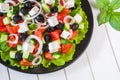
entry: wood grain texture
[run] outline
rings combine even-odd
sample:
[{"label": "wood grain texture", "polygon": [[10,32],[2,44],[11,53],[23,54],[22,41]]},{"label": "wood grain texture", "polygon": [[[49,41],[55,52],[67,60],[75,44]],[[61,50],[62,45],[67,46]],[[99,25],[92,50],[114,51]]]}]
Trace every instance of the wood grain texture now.
[{"label": "wood grain texture", "polygon": [[61,70],[56,72],[45,74],[41,74],[37,75],[39,76],[39,80],[66,80],[66,76],[65,75],[64,70]]},{"label": "wood grain texture", "polygon": [[[82,53],[84,54],[76,61],[71,65],[64,70],[66,70],[67,78],[69,80],[94,80],[93,74],[92,73],[90,69],[90,68],[87,57],[86,53]],[[87,78],[86,76],[87,74]]]},{"label": "wood grain texture", "polygon": [[9,80],[38,80],[38,78],[36,74],[28,74],[19,72],[9,69],[10,77],[11,79]]},{"label": "wood grain texture", "polygon": [[6,67],[1,64],[0,65],[0,80],[9,80],[9,77],[8,72]]}]

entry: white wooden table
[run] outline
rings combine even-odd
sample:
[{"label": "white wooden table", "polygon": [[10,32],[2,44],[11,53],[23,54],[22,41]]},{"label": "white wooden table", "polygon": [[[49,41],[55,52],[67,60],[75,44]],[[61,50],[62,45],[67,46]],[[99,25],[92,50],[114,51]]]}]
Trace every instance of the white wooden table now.
[{"label": "white wooden table", "polygon": [[116,31],[115,30],[111,28],[109,24],[102,25],[101,27],[98,27],[97,18],[97,14],[98,16],[99,11],[95,6],[95,0],[89,0],[89,1],[91,5],[94,17],[94,30],[93,34],[92,39],[88,47],[84,53],[78,60],[68,67],[64,69],[53,73],[47,74],[38,74],[40,75],[27,74],[15,71],[7,68],[0,64],[0,80],[120,80],[120,32]]}]

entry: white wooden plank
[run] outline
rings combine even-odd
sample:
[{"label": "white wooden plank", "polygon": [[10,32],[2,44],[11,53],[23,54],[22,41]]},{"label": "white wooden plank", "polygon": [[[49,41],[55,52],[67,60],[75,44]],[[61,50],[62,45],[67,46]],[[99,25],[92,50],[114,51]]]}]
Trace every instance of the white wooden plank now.
[{"label": "white wooden plank", "polygon": [[[90,44],[87,50],[87,51],[91,65],[93,71],[94,77],[95,75],[95,80],[120,80],[120,73],[119,73],[117,65],[114,57],[113,52],[110,45],[107,34],[106,33],[105,26],[98,27],[97,22],[97,16],[99,12],[96,8],[91,8],[94,10],[93,14],[94,12],[95,26],[93,36]],[[93,6],[95,0],[91,0],[91,5]]]},{"label": "white wooden plank", "polygon": [[39,74],[39,80],[66,80],[66,79],[65,75],[64,70],[61,70],[56,72],[45,74]]},{"label": "white wooden plank", "polygon": [[0,65],[0,80],[9,80],[9,77],[8,72],[6,67],[1,64]]},{"label": "white wooden plank", "polygon": [[88,61],[86,54],[87,53],[83,53],[83,55],[76,61],[71,65],[64,70],[66,70],[67,78],[69,80],[94,80],[94,78],[91,71],[89,66]]},{"label": "white wooden plank", "polygon": [[19,72],[9,69],[10,76],[11,80],[38,80],[38,79],[37,75],[33,74],[28,74],[20,72]]},{"label": "white wooden plank", "polygon": [[118,66],[120,70],[120,31],[117,31],[110,26],[111,25],[107,23],[106,25],[107,27],[106,26],[107,30],[109,39],[111,43],[112,48],[113,48],[116,60],[119,66]]}]

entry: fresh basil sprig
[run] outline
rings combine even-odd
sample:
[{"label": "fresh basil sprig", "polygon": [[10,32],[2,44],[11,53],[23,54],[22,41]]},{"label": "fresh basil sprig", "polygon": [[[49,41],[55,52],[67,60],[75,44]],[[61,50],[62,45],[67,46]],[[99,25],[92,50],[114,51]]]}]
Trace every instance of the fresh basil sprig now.
[{"label": "fresh basil sprig", "polygon": [[98,16],[98,20],[99,26],[108,22],[109,22],[112,27],[117,30],[120,31],[120,12],[116,12],[115,10],[120,9],[120,0],[112,0],[110,3],[110,0],[96,0],[97,5],[100,10],[100,14]]}]

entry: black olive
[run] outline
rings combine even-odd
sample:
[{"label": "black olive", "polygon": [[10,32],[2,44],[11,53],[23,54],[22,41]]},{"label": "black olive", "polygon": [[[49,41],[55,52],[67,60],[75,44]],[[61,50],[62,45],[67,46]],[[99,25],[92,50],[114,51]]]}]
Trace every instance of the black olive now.
[{"label": "black olive", "polygon": [[76,3],[75,6],[69,9],[74,10],[78,7],[77,6]]},{"label": "black olive", "polygon": [[41,2],[41,0],[37,0],[35,1]]},{"label": "black olive", "polygon": [[51,35],[49,34],[45,34],[44,39],[46,43],[48,43],[52,41]]},{"label": "black olive", "polygon": [[29,11],[28,8],[24,7],[22,7],[21,10],[20,10],[23,15],[27,15]]},{"label": "black olive", "polygon": [[22,20],[22,17],[20,15],[16,15],[14,16],[13,17],[13,21],[17,23]]},{"label": "black olive", "polygon": [[25,33],[20,33],[20,39],[21,41],[25,41],[26,37],[27,39],[27,34]]},{"label": "black olive", "polygon": [[0,17],[4,16],[3,15],[2,11],[1,13],[0,11]]},{"label": "black olive", "polygon": [[49,50],[49,48],[47,44],[44,44],[43,46],[43,50],[42,48],[43,52],[48,52]]},{"label": "black olive", "polygon": [[27,1],[25,4],[25,8],[26,7],[30,9],[33,7],[32,2],[31,1]]},{"label": "black olive", "polygon": [[41,14],[39,15],[35,18],[38,22],[42,22],[42,24],[45,20],[43,15]]},{"label": "black olive", "polygon": [[49,26],[47,29],[47,32],[51,32],[55,30],[54,27]]},{"label": "black olive", "polygon": [[56,6],[51,8],[51,13],[55,13],[58,12],[58,7]]},{"label": "black olive", "polygon": [[15,59],[19,61],[23,60],[22,59],[22,53],[20,52],[16,52]]},{"label": "black olive", "polygon": [[71,25],[72,30],[77,30],[79,26],[79,24],[75,23]]},{"label": "black olive", "polygon": [[61,29],[62,31],[63,27],[63,25],[64,24],[60,23],[54,27],[56,27],[56,29]]}]

